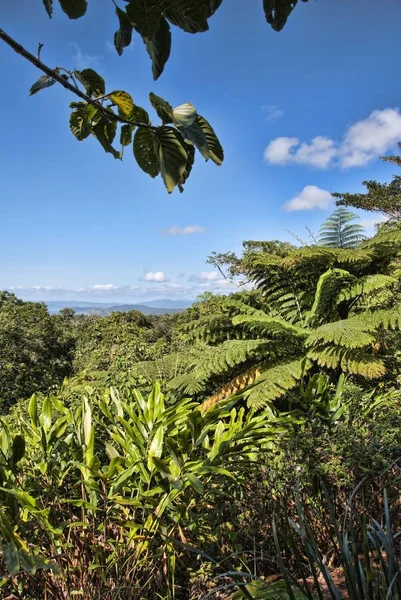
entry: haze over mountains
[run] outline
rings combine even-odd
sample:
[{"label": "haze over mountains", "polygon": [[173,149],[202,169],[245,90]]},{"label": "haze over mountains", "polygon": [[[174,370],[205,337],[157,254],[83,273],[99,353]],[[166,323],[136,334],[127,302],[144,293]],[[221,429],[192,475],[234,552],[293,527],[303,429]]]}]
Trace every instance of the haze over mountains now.
[{"label": "haze over mountains", "polygon": [[106,315],[115,312],[127,312],[133,310],[137,310],[145,314],[159,315],[164,314],[171,314],[182,311],[192,305],[194,301],[187,299],[178,300],[164,299],[157,299],[143,303],[135,303],[91,302],[78,300],[74,301],[69,300],[51,301],[45,302],[48,308],[49,313],[53,314],[58,312],[64,308],[72,308],[78,314],[95,314]]}]

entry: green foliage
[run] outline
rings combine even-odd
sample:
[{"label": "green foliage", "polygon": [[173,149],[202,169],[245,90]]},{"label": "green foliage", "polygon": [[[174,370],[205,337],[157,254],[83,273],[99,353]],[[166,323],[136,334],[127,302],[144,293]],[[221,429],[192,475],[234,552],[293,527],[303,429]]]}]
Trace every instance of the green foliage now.
[{"label": "green foliage", "polygon": [[333,214],[324,222],[320,229],[319,238],[319,245],[334,248],[355,248],[364,238],[364,228],[360,225],[351,224],[349,223],[359,217],[342,207],[335,210]]},{"label": "green foliage", "polygon": [[23,302],[7,292],[0,292],[0,299],[0,399],[3,410],[18,399],[27,397],[36,391],[46,391],[52,387],[58,385],[71,371],[71,365],[73,346],[73,338],[68,331],[62,331],[60,319],[49,315],[44,303]]},{"label": "green foliage", "polygon": [[[58,396],[45,397],[40,407],[35,396],[31,398],[28,414],[19,417],[21,433],[13,438],[7,425],[0,431],[2,485],[0,492],[0,528],[1,554],[9,574],[16,577],[2,580],[3,589],[23,589],[24,599],[41,597],[46,589],[49,598],[60,598],[67,585],[70,598],[77,592],[86,600],[96,597],[138,598],[167,589],[174,596],[176,559],[182,552],[173,544],[174,538],[180,538],[189,544],[201,535],[212,536],[205,514],[194,520],[202,503],[213,504],[221,486],[235,477],[238,482],[250,465],[250,457],[268,435],[275,437],[274,423],[269,427],[263,418],[247,415],[231,403],[202,415],[197,404],[186,398],[167,408],[159,386],[155,385],[146,399],[133,388],[105,389],[99,394],[88,388],[80,403],[76,401],[68,408]],[[31,561],[31,568],[18,571],[17,556],[21,559],[21,549]],[[41,565],[48,565],[49,571],[35,571]]]}]

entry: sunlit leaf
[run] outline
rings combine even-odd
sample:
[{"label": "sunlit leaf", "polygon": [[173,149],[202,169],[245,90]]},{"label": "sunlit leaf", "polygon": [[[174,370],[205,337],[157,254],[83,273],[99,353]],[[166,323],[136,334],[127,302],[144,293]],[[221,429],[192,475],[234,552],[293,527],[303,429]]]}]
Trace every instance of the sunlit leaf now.
[{"label": "sunlit leaf", "polygon": [[118,108],[119,113],[121,117],[126,117],[131,114],[134,108],[134,103],[132,98],[129,93],[119,90],[108,94],[108,98],[112,100],[112,101]]},{"label": "sunlit leaf", "polygon": [[41,90],[50,87],[56,83],[56,81],[46,75],[43,75],[34,83],[30,89],[29,94],[29,95],[33,95],[40,91]]},{"label": "sunlit leaf", "polygon": [[190,127],[194,122],[196,118],[197,114],[196,109],[194,105],[190,103],[186,103],[173,109],[173,119],[174,123],[178,128],[179,126],[186,127]]},{"label": "sunlit leaf", "polygon": [[213,129],[209,123],[205,118],[200,115],[197,115],[196,122],[202,130],[206,136],[207,141],[211,160],[217,165],[219,166],[223,163],[224,157],[224,152],[220,142]]},{"label": "sunlit leaf", "polygon": [[163,124],[172,123],[173,121],[173,107],[169,103],[159,96],[158,96],[152,92],[149,95],[150,102],[155,109],[160,119],[162,120]]}]

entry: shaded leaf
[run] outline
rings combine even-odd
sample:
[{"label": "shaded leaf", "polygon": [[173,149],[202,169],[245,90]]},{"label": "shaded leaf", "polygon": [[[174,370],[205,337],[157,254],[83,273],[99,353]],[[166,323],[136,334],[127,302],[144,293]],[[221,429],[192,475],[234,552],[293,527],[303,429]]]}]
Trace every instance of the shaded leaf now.
[{"label": "shaded leaf", "polygon": [[206,136],[207,141],[209,149],[210,157],[214,163],[219,166],[223,163],[224,157],[224,152],[219,140],[216,135],[213,129],[206,119],[200,115],[197,115],[196,122],[202,130]]},{"label": "shaded leaf", "polygon": [[178,128],[179,126],[186,127],[190,127],[195,121],[197,114],[195,106],[191,103],[186,103],[173,109],[173,119],[174,123]]},{"label": "shaded leaf", "polygon": [[97,72],[92,69],[88,68],[81,71],[74,70],[74,75],[80,82],[84,86],[86,94],[89,96],[101,96],[105,94],[105,81]]},{"label": "shaded leaf", "polygon": [[128,125],[124,125],[121,127],[120,138],[120,144],[125,147],[130,145],[132,142],[132,135],[135,128],[135,126]]},{"label": "shaded leaf", "polygon": [[202,10],[206,18],[210,17],[215,13],[222,3],[223,0],[201,0],[200,3],[202,6]]},{"label": "shaded leaf", "polygon": [[140,127],[136,132],[134,139],[133,149],[135,158],[139,166],[142,170],[153,178],[159,174],[160,170],[160,163],[158,155],[159,143],[153,130],[146,127]]},{"label": "shaded leaf", "polygon": [[2,556],[7,568],[9,575],[15,575],[19,570],[19,556],[17,547],[11,543],[2,547]]},{"label": "shaded leaf", "polygon": [[87,138],[91,132],[91,124],[90,120],[91,112],[87,110],[88,106],[84,103],[80,103],[84,106],[83,107],[72,112],[70,116],[70,127],[71,131],[76,138],[81,141]]},{"label": "shaded leaf", "polygon": [[86,13],[87,7],[87,0],[59,0],[62,9],[67,15],[71,19],[77,19],[81,17]]},{"label": "shaded leaf", "polygon": [[99,142],[107,153],[111,153],[116,159],[122,158],[121,157],[120,153],[111,145],[116,135],[117,125],[116,121],[112,121],[108,119],[100,113],[100,119],[98,112],[98,117],[95,124],[93,125],[91,131],[94,136]]},{"label": "shaded leaf", "polygon": [[188,157],[187,151],[184,147],[185,143],[180,133],[174,128],[164,126],[157,129],[155,133],[160,144],[159,149],[160,168],[164,183],[169,193],[173,191],[176,185],[180,183],[186,168]]},{"label": "shaded leaf", "polygon": [[45,7],[47,13],[50,18],[52,17],[53,7],[53,0],[43,0],[43,3]]},{"label": "shaded leaf", "polygon": [[298,0],[263,0],[263,6],[265,14],[266,20],[272,27],[276,31],[281,31],[285,25],[289,16],[296,5]]},{"label": "shaded leaf", "polygon": [[161,18],[161,8],[159,0],[131,0],[126,8],[128,19],[135,28],[138,33],[144,37],[150,38],[155,34],[159,27],[159,23]]},{"label": "shaded leaf", "polygon": [[132,35],[133,27],[129,20],[127,15],[125,11],[121,10],[117,5],[116,7],[116,13],[119,20],[119,28],[114,35],[114,44],[117,52],[121,57],[124,48],[129,46],[132,39]]},{"label": "shaded leaf", "polygon": [[194,474],[191,473],[187,474],[187,478],[191,486],[194,490],[200,494],[204,495],[204,487],[200,480],[194,475]]},{"label": "shaded leaf", "polygon": [[126,117],[132,113],[134,107],[134,103],[132,97],[127,92],[120,90],[108,94],[108,98],[112,100],[112,101],[118,108],[119,115],[123,117]]},{"label": "shaded leaf", "polygon": [[29,94],[29,95],[33,95],[43,89],[50,87],[56,83],[56,81],[46,75],[43,75],[34,83],[30,89]]},{"label": "shaded leaf", "polygon": [[139,106],[135,105],[131,113],[130,114],[127,118],[127,120],[132,121],[138,122],[146,124],[150,124],[150,121],[149,116],[146,110]]},{"label": "shaded leaf", "polygon": [[170,55],[171,47],[171,34],[170,27],[166,19],[162,17],[157,31],[149,38],[144,38],[144,41],[148,54],[152,61],[152,71],[154,80],[157,80],[163,71],[166,63]]},{"label": "shaded leaf", "polygon": [[178,128],[185,140],[193,144],[207,161],[210,157],[209,148],[205,132],[201,128],[196,122],[189,127],[180,127]]},{"label": "shaded leaf", "polygon": [[182,194],[183,190],[183,184],[185,183],[189,176],[191,172],[194,163],[195,155],[195,150],[194,146],[189,144],[185,143],[185,148],[187,152],[188,157],[186,167],[181,179],[180,183],[178,185],[179,189]]},{"label": "shaded leaf", "polygon": [[164,14],[169,21],[183,30],[189,33],[194,33],[207,31],[209,27],[208,26],[207,18],[202,6],[202,2],[195,2],[192,0],[166,0]]},{"label": "shaded leaf", "polygon": [[162,121],[164,125],[168,123],[173,123],[173,107],[169,103],[159,96],[158,96],[152,92],[149,95],[150,102],[155,109],[159,117]]},{"label": "shaded leaf", "polygon": [[25,453],[25,441],[24,437],[20,435],[16,435],[13,440],[12,455],[12,462],[14,465],[18,463],[23,457]]}]

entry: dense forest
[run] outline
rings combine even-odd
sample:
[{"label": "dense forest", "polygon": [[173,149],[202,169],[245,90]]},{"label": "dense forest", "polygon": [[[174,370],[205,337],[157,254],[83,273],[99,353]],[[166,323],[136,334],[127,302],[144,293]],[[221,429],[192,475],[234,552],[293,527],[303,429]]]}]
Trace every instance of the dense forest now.
[{"label": "dense forest", "polygon": [[[338,207],[310,244],[269,241],[245,241],[243,255],[212,253],[208,261],[238,284],[238,291],[227,296],[204,293],[188,310],[172,315],[146,316],[137,311],[107,315],[77,315],[69,308],[51,316],[43,303],[25,302],[4,291],[0,297],[1,489],[2,597],[27,599],[230,598],[401,598],[399,551],[401,431],[401,239],[397,177],[389,184],[367,183],[367,194],[337,194]],[[389,217],[369,238],[345,204],[383,212]]]}]

